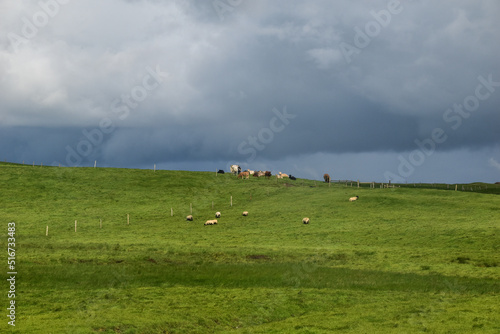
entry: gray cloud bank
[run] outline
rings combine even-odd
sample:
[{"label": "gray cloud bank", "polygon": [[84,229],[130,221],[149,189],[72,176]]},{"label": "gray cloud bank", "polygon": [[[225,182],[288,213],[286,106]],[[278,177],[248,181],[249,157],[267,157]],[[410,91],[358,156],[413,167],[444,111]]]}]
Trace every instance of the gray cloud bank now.
[{"label": "gray cloud bank", "polygon": [[[124,167],[158,164],[173,167],[211,170],[232,162],[270,168],[288,168],[305,177],[315,177],[331,167],[345,176],[358,163],[365,167],[356,172],[356,177],[387,178],[387,171],[404,180],[428,180],[440,176],[452,180],[495,181],[500,175],[493,161],[499,161],[500,89],[499,39],[500,27],[500,5],[496,0],[462,1],[349,1],[175,1],[76,1],[46,0],[39,3],[1,2],[0,7],[0,160],[55,162],[71,166],[90,165],[96,159],[106,165]],[[412,164],[412,173],[401,173],[401,158]],[[463,166],[452,163],[459,156]],[[310,168],[305,161],[316,161]]]}]

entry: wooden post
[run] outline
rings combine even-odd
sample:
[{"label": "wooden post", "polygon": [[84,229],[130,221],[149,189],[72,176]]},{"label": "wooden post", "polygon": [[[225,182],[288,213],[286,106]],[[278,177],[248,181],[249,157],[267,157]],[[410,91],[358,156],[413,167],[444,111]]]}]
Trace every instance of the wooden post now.
[{"label": "wooden post", "polygon": [[46,227],[46,236],[48,236],[48,231],[49,227],[47,225]]},{"label": "wooden post", "polygon": [[171,208],[171,217],[173,217],[173,208]]},{"label": "wooden post", "polygon": [[100,227],[102,230],[102,219],[100,219]]},{"label": "wooden post", "polygon": [[357,188],[361,187],[360,186],[360,183],[358,179],[357,181]]},{"label": "wooden post", "polygon": [[43,167],[43,162],[41,162],[41,167]]},{"label": "wooden post", "polygon": [[233,200],[231,195],[230,204],[231,208],[232,206],[232,204]]},{"label": "wooden post", "polygon": [[77,232],[77,220],[75,220],[75,232]]},{"label": "wooden post", "polygon": [[456,184],[455,189],[456,192],[458,188],[458,184]]},{"label": "wooden post", "polygon": [[156,164],[154,164],[154,173],[156,170]]},{"label": "wooden post", "polygon": [[130,221],[129,218],[129,214],[127,214],[127,224],[128,226]]},{"label": "wooden post", "polygon": [[96,168],[96,165],[97,161],[95,159],[94,168]]}]

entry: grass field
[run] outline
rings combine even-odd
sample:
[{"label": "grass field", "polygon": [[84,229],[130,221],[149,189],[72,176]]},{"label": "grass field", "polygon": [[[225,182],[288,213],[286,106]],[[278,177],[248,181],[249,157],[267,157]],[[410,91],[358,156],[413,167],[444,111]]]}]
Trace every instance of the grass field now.
[{"label": "grass field", "polygon": [[[347,187],[343,184],[329,184],[301,179],[294,181],[257,179],[237,180],[233,175],[197,172],[78,168],[36,167],[1,163],[0,174],[2,232],[0,244],[7,248],[8,222],[15,222],[16,282],[16,327],[8,325],[8,282],[4,279],[0,332],[25,333],[416,333],[500,333],[500,187],[489,184],[485,193],[408,185],[393,189]],[[203,226],[204,221],[214,218],[215,211],[222,211],[218,226]],[[8,278],[7,256],[4,251],[3,277]],[[191,203],[194,222],[186,222]],[[303,216],[311,219],[309,226],[301,223]],[[348,198],[359,194],[359,200],[351,203]],[[249,217],[242,217],[242,211],[249,211]]]}]

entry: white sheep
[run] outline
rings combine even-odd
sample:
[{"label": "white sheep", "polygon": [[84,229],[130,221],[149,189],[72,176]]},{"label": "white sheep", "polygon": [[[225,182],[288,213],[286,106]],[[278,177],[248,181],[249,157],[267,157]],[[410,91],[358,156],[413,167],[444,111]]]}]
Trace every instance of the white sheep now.
[{"label": "white sheep", "polygon": [[248,216],[249,212],[248,214],[248,211],[245,211],[241,214],[244,216]]},{"label": "white sheep", "polygon": [[217,224],[217,220],[207,220],[204,225],[206,226],[207,225],[213,225]]},{"label": "white sheep", "polygon": [[302,224],[309,224],[310,220],[308,217],[304,217],[306,218],[303,218],[302,222],[304,223]]},{"label": "white sheep", "polygon": [[192,215],[188,215],[186,218],[187,221],[193,221],[193,216]]},{"label": "white sheep", "polygon": [[215,215],[216,218],[220,218],[221,217],[221,213],[220,212],[216,212]]},{"label": "white sheep", "polygon": [[349,201],[352,202],[358,200],[359,196],[357,196],[349,198]]}]

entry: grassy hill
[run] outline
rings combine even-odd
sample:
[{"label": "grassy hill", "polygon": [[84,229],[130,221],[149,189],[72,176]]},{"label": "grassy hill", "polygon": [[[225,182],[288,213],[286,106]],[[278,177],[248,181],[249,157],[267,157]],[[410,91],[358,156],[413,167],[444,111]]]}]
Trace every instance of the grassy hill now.
[{"label": "grassy hill", "polygon": [[[1,163],[0,175],[2,231],[1,243],[6,248],[9,222],[16,222],[16,327],[8,326],[6,316],[0,325],[0,332],[31,333],[328,333],[336,332],[387,333],[427,332],[442,333],[498,333],[500,329],[500,199],[497,195],[409,185],[393,189],[354,188],[300,179],[296,181],[256,178],[237,180],[233,175],[197,172],[78,168],[36,167]],[[203,226],[204,221],[214,218],[215,211],[222,211],[218,226]],[[9,301],[5,293],[1,300],[6,315]],[[498,186],[488,184],[488,193],[498,193]],[[187,222],[184,217],[192,212],[195,221]],[[348,197],[359,195],[358,202],[348,202]],[[309,226],[301,223],[303,216],[311,219]],[[249,211],[249,217],[242,217],[242,211]]]}]

